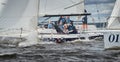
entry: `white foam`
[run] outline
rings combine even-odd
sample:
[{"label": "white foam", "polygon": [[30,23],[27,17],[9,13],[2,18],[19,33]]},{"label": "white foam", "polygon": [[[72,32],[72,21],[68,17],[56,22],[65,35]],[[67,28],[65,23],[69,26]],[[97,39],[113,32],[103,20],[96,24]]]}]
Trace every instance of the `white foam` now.
[{"label": "white foam", "polygon": [[27,40],[18,44],[19,47],[25,47],[34,45],[38,44],[38,36],[37,31],[33,31],[31,32],[30,32],[26,38]]}]

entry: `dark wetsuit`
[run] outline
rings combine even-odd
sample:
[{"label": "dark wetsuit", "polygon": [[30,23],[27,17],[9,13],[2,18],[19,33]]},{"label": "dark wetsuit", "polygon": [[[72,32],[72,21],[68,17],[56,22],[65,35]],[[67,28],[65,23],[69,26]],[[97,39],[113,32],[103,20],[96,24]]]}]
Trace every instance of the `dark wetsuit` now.
[{"label": "dark wetsuit", "polygon": [[63,26],[66,22],[65,18],[60,18],[58,21],[58,25],[61,21]]},{"label": "dark wetsuit", "polygon": [[76,26],[71,25],[67,27],[69,28],[68,29],[69,31],[74,30],[71,32],[68,33],[70,34],[76,34],[77,32],[76,28],[74,27]]},{"label": "dark wetsuit", "polygon": [[87,15],[84,16],[86,17],[84,17],[82,22],[84,23],[82,24],[87,24]]}]

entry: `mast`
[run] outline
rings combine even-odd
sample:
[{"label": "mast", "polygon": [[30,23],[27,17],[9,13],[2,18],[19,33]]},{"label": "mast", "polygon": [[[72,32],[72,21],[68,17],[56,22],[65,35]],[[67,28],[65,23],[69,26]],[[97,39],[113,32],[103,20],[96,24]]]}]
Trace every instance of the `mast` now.
[{"label": "mast", "polygon": [[[37,0],[36,4],[37,2],[36,11],[37,9],[36,16],[36,23],[38,26],[39,14],[39,10],[40,4],[40,0]],[[36,28],[37,30],[37,25]]]},{"label": "mast", "polygon": [[38,26],[39,14],[39,10],[40,0],[36,0],[38,1],[35,3],[37,3],[36,10],[37,11],[36,14],[36,42],[38,42],[38,32],[37,28],[38,30]]}]

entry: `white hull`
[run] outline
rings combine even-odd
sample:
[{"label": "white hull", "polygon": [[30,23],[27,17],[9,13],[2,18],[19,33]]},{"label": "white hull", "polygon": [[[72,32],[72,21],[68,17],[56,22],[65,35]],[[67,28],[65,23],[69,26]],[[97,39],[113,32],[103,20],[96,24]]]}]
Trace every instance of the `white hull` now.
[{"label": "white hull", "polygon": [[104,48],[108,49],[111,48],[120,48],[120,30],[119,32],[113,31],[111,32],[106,32],[104,35]]},{"label": "white hull", "polygon": [[[39,39],[43,39],[43,38],[49,38],[49,39],[52,39],[53,38],[54,39],[58,38],[58,39],[75,39],[80,41],[84,41],[85,42],[85,41],[93,41],[94,39],[89,39],[89,37],[92,37],[92,36],[99,36],[99,34],[96,34],[96,33],[80,33],[80,34],[57,34],[57,33],[46,33],[46,34],[40,34],[40,31],[38,36]],[[9,40],[8,42],[11,40],[11,41],[18,42],[19,41],[20,43],[19,45],[22,47],[23,45],[25,45],[31,42],[23,42],[23,40],[26,41],[27,37],[30,36],[30,33],[22,34],[20,35],[20,34],[10,34],[8,35],[8,34],[7,35],[0,35],[0,41],[6,41],[6,39]],[[39,42],[35,44],[55,44],[53,42]],[[72,41],[72,42],[76,42],[76,41]],[[33,37],[30,37],[33,38]],[[41,40],[38,40],[41,41]],[[45,33],[45,31],[44,32]],[[85,37],[83,38],[83,37]],[[21,39],[23,39],[21,40]],[[23,44],[21,45],[21,44]],[[43,32],[42,32],[43,33]],[[33,33],[34,34],[34,33]],[[20,37],[21,36],[21,37]],[[34,42],[34,41],[33,41]],[[22,43],[21,42],[22,42]]]},{"label": "white hull", "polygon": [[[43,39],[79,39],[81,41],[91,41],[96,40],[93,38],[98,36],[99,38],[99,35],[104,35],[100,33],[84,32],[80,32],[76,34],[63,34],[55,33],[57,32],[53,29],[49,29],[47,30],[48,29],[43,29],[43,32],[42,30],[38,32],[40,33],[38,37],[38,38]],[[45,30],[45,31],[44,32],[44,30]]]}]

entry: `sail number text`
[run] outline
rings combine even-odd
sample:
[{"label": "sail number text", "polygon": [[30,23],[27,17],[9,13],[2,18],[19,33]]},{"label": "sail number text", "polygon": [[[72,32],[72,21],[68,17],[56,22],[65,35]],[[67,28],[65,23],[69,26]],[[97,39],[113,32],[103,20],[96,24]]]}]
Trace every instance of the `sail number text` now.
[{"label": "sail number text", "polygon": [[119,34],[110,34],[108,39],[110,43],[111,41],[111,43],[114,42],[118,42],[119,40]]}]

